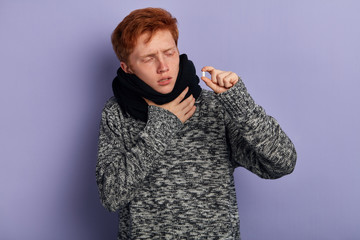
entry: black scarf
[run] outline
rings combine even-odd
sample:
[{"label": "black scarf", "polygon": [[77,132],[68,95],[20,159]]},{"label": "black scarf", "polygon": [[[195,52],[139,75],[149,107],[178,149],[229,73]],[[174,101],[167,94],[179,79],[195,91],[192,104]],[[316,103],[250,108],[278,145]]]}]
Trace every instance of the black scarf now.
[{"label": "black scarf", "polygon": [[201,88],[199,85],[199,80],[195,70],[194,64],[188,59],[186,54],[182,54],[180,57],[179,71],[173,91],[167,94],[161,94],[153,89],[134,74],[129,74],[124,72],[120,66],[117,72],[117,76],[113,81],[112,86],[114,94],[123,112],[127,113],[136,119],[146,122],[148,115],[148,105],[143,98],[148,99],[159,105],[161,105],[170,102],[180,95],[187,86],[189,86],[189,90],[184,99],[192,94],[197,99],[201,92]]}]

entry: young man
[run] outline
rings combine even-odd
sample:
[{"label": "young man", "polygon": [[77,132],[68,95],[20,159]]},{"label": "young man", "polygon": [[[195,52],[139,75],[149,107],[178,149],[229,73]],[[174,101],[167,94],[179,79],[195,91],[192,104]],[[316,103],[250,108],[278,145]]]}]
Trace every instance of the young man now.
[{"label": "young man", "polygon": [[296,154],[293,144],[273,118],[265,114],[264,110],[256,104],[248,93],[241,79],[233,72],[222,71],[209,66],[201,70],[210,73],[211,78],[200,78],[214,91],[202,90],[192,62],[184,55],[180,55],[177,47],[178,31],[175,18],[163,9],[147,8],[133,11],[117,26],[112,35],[113,47],[120,61],[120,67],[113,82],[114,96],[106,104],[103,111],[100,129],[98,159],[96,174],[101,201],[107,209],[119,212],[119,228],[118,239],[240,239],[238,214],[233,175],[234,169],[239,166],[244,167],[261,177],[275,179],[292,172],[295,166]]}]

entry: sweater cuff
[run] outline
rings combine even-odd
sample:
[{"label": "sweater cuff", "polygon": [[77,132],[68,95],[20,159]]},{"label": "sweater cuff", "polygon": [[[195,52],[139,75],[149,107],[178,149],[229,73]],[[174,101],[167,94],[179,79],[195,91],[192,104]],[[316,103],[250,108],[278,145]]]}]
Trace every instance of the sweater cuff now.
[{"label": "sweater cuff", "polygon": [[253,99],[247,91],[246,87],[245,86],[240,77],[239,76],[239,80],[233,87],[226,91],[218,95],[219,100],[231,117],[236,118],[245,118],[252,113],[256,106],[256,105]]},{"label": "sweater cuff", "polygon": [[142,134],[142,138],[146,139],[154,145],[154,150],[160,153],[164,152],[168,143],[172,137],[176,132],[180,130],[183,125],[181,121],[174,114],[167,110],[160,107],[154,106],[149,106],[148,111],[148,120],[145,128]]}]

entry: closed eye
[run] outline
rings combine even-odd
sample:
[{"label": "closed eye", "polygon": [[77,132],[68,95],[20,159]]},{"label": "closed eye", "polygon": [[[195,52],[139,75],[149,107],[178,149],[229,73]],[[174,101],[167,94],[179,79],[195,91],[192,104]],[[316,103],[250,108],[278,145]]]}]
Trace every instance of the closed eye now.
[{"label": "closed eye", "polygon": [[175,54],[175,50],[173,49],[171,49],[167,51],[165,53],[166,56],[173,56]]},{"label": "closed eye", "polygon": [[144,63],[152,61],[154,58],[155,57],[147,57],[143,59],[143,62],[146,62]]}]

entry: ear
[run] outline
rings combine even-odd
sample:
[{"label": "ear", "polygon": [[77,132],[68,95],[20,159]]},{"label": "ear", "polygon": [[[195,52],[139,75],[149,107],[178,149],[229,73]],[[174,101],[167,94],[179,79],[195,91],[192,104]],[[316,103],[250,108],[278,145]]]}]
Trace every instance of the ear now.
[{"label": "ear", "polygon": [[120,62],[120,66],[125,73],[133,74],[133,72],[129,66],[124,62]]}]

